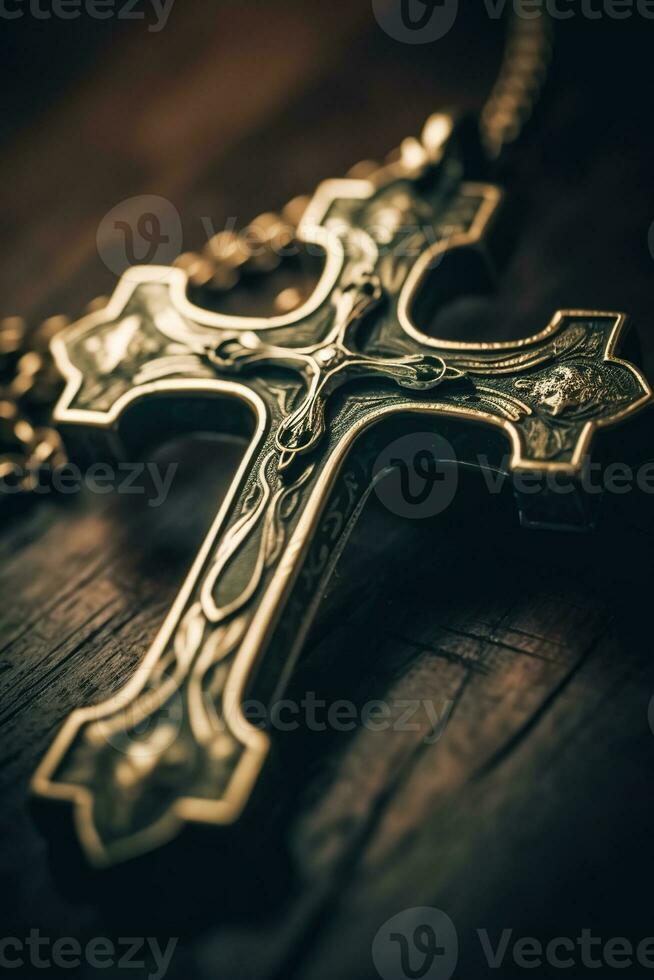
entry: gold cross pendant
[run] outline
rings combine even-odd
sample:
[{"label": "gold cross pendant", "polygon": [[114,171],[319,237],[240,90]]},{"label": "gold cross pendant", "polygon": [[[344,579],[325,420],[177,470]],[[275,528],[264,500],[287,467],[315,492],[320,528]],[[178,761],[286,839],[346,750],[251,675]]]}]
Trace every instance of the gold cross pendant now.
[{"label": "gold cross pendant", "polygon": [[[85,318],[54,341],[54,354],[67,383],[55,415],[62,428],[134,447],[153,425],[137,426],[136,406],[146,406],[163,433],[180,412],[205,428],[213,419],[221,431],[247,433],[251,441],[232,487],[159,634],[136,676],[120,694],[105,704],[78,710],[69,718],[34,778],[37,795],[73,804],[78,837],[91,863],[101,866],[127,860],[173,839],[187,823],[233,825],[246,812],[271,750],[271,736],[246,718],[242,704],[256,679],[270,702],[281,696],[299,654],[322,591],[372,485],[377,458],[390,441],[414,430],[466,435],[466,445],[489,457],[506,445],[510,470],[579,478],[596,430],[625,420],[651,400],[650,386],[636,367],[618,357],[626,317],[608,312],[559,311],[545,329],[517,342],[463,343],[435,339],[419,329],[417,313],[443,296],[450,264],[442,260],[458,250],[473,251],[486,262],[503,199],[495,185],[463,181],[448,118],[433,119],[423,159],[390,165],[372,180],[329,180],[318,189],[298,231],[301,241],[324,252],[324,270],[313,296],[294,313],[264,320],[211,313],[189,302],[185,273],[174,268],[136,267],[125,274],[107,308]],[[564,524],[555,495],[546,505],[546,523]]]}]

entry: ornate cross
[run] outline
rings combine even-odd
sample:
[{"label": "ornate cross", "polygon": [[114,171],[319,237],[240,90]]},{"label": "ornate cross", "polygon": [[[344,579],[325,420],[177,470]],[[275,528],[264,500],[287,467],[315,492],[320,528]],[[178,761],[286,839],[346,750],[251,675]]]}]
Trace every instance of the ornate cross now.
[{"label": "ornate cross", "polygon": [[[36,794],[73,803],[78,836],[90,860],[99,866],[125,860],[174,838],[186,823],[233,825],[248,807],[271,747],[270,735],[246,719],[242,705],[255,681],[270,703],[281,695],[302,646],[319,597],[368,494],[377,457],[390,439],[416,428],[465,433],[466,444],[487,455],[509,448],[511,470],[579,474],[596,429],[626,418],[650,400],[650,388],[638,369],[615,356],[626,320],[620,313],[560,311],[545,329],[528,339],[504,343],[460,343],[432,338],[420,329],[416,312],[441,298],[449,264],[441,261],[462,249],[485,257],[502,202],[494,185],[464,182],[442,118],[440,147],[431,139],[424,159],[392,164],[370,181],[332,180],[320,186],[300,225],[299,239],[325,253],[324,271],[314,294],[296,313],[267,319],[234,317],[207,311],[189,302],[185,273],[172,268],[138,267],[125,274],[107,308],[83,319],[54,342],[54,354],[68,384],[55,412],[58,423],[96,437],[104,433],[136,446],[159,412],[164,430],[183,420],[205,430],[215,417],[225,432],[248,431],[252,437],[241,467],[181,591],[141,669],[121,694],[104,704],[74,712],[33,778]],[[154,405],[146,416],[134,409]]]}]

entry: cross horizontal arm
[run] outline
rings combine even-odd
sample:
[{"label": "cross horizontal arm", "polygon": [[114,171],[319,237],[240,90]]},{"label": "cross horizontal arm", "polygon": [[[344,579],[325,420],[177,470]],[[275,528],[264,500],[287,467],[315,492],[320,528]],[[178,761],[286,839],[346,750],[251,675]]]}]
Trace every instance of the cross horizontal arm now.
[{"label": "cross horizontal arm", "polygon": [[436,432],[449,419],[478,424],[468,443],[481,458],[490,443],[478,430],[483,425],[505,436],[511,451],[507,468],[579,475],[596,429],[624,420],[651,400],[650,386],[637,368],[617,356],[626,318],[618,314],[564,310],[540,334],[512,343],[478,344],[438,340],[421,331],[412,318],[420,289],[438,294],[447,269],[438,263],[454,248],[485,247],[501,195],[490,186],[410,179],[390,168],[386,183],[330,182],[317,193],[302,227],[305,240],[326,242],[325,273],[313,298],[292,316],[267,320],[216,315],[190,304],[180,270],[157,268],[129,270],[106,309],[88,317],[55,341],[54,352],[68,385],[55,413],[60,424],[118,436],[132,404],[187,395],[236,399],[252,407],[258,430],[238,477],[153,648],[124,692],[107,704],[78,711],[69,720],[34,778],[37,794],[74,803],[79,837],[92,862],[103,864],[125,859],[176,835],[186,822],[230,824],[247,808],[270,748],[270,736],[245,718],[242,701],[255,683],[267,703],[284,689],[316,608],[317,599],[366,496],[395,422]]}]

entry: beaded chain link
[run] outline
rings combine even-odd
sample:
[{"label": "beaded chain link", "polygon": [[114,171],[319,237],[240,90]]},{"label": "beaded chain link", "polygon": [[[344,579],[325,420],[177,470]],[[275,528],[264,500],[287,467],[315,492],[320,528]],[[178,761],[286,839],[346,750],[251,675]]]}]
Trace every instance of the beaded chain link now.
[{"label": "beaded chain link", "polygon": [[[53,337],[70,322],[68,316],[52,316],[31,330],[21,317],[10,317],[0,320],[0,485],[21,495],[34,491],[43,472],[63,466],[68,461],[60,435],[49,423],[51,410],[63,386],[48,348]],[[243,231],[222,231],[212,236],[200,252],[183,252],[173,263],[185,271],[192,286],[219,296],[235,288],[244,277],[263,276],[275,271],[283,263],[285,254],[293,254],[297,245],[296,231],[310,198],[300,195],[289,202],[280,212],[267,212],[256,217]],[[490,160],[497,160],[505,148],[518,139],[537,104],[548,73],[552,52],[551,21],[545,16],[529,20],[514,16],[510,24],[502,65],[490,95],[480,115],[480,139]],[[276,312],[288,313],[303,300],[296,288],[286,288],[275,298]],[[386,164],[404,155],[409,161],[424,151],[422,143],[410,138],[386,157]],[[384,164],[366,160],[353,166],[346,176],[357,179],[372,177]],[[87,313],[104,307],[108,299],[100,296],[87,307]]]}]

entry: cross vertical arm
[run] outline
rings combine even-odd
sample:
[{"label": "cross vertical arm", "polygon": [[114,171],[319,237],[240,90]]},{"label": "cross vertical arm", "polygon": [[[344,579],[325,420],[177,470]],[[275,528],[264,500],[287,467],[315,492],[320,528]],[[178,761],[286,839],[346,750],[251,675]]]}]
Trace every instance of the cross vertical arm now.
[{"label": "cross vertical arm", "polygon": [[337,436],[318,457],[283,475],[276,440],[281,414],[280,402],[267,391],[262,393],[225,381],[225,394],[245,399],[258,417],[256,433],[228,496],[156,640],[131,682],[109,702],[76,711],[67,721],[33,779],[33,790],[43,798],[73,803],[79,839],[91,863],[100,866],[117,863],[158,846],[179,833],[185,823],[228,825],[237,820],[249,802],[271,747],[260,716],[252,722],[243,714],[243,703],[263,662],[277,694],[283,690],[310,624],[317,599],[370,488],[370,460],[344,468],[351,444]]},{"label": "cross vertical arm", "polygon": [[[182,394],[230,396],[250,405],[258,420],[257,434],[225,504],[142,669],[123,693],[105,705],[79,710],[66,725],[33,780],[38,795],[74,803],[78,834],[91,861],[100,865],[124,860],[174,837],[187,822],[227,825],[237,820],[249,804],[270,747],[270,736],[244,717],[243,699],[259,682],[267,695],[281,695],[310,625],[317,599],[370,489],[376,461],[388,443],[388,427],[400,419],[437,431],[449,419],[492,427],[508,437],[510,452],[505,469],[579,474],[595,430],[627,418],[652,400],[649,385],[637,368],[617,356],[626,318],[614,313],[561,311],[545,330],[521,341],[480,344],[439,340],[423,334],[411,317],[421,289],[436,285],[436,295],[447,295],[447,268],[438,264],[453,248],[485,248],[502,195],[493,187],[454,180],[450,171],[412,175],[392,165],[378,182],[332,181],[320,188],[302,226],[305,241],[327,242],[325,271],[314,296],[293,314],[269,319],[230,317],[200,309],[188,300],[181,270],[151,267],[129,270],[106,309],[69,328],[54,348],[68,385],[56,412],[60,423],[113,433],[134,402]],[[487,452],[488,440],[465,439],[473,454]]]}]

